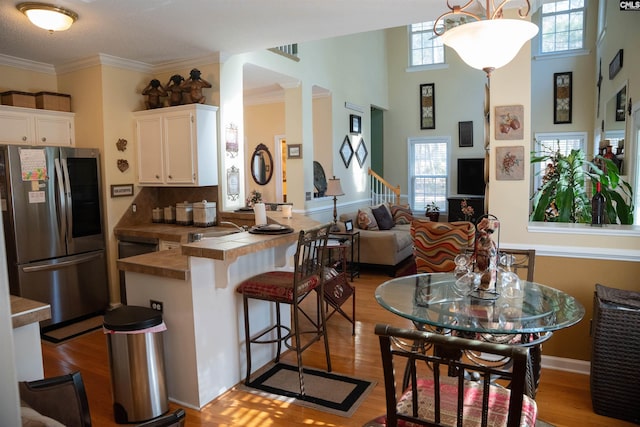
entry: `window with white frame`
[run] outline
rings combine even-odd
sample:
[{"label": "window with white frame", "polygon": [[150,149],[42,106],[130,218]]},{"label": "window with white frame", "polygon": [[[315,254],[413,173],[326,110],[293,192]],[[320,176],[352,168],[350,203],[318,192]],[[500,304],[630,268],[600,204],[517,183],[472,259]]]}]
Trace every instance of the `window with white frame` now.
[{"label": "window with white frame", "polygon": [[448,167],[449,161],[448,157],[450,141],[450,137],[421,137],[419,138],[409,138],[408,142],[409,162],[409,201],[411,208],[415,211],[423,211],[427,204],[435,202],[441,211],[446,211],[446,207],[448,183]]},{"label": "window with white frame", "polygon": [[540,28],[541,38],[540,36],[541,43],[540,50],[542,54],[561,53],[584,48],[585,32],[585,22],[586,13],[585,0],[559,0],[555,1],[545,0],[542,6]]},{"label": "window with white frame", "polygon": [[[574,149],[581,149],[586,151],[586,146],[587,132],[576,132],[566,133],[535,133],[535,156],[546,154],[559,150],[561,154],[568,155]],[[542,176],[547,165],[551,161],[543,162],[532,163],[534,176],[533,181],[534,191],[541,187],[542,183]]]},{"label": "window with white frame", "polygon": [[410,61],[410,66],[414,67],[427,65],[444,64],[444,46],[441,37],[435,36],[433,29],[434,21],[429,21],[410,25],[409,28],[410,35],[409,39]]}]

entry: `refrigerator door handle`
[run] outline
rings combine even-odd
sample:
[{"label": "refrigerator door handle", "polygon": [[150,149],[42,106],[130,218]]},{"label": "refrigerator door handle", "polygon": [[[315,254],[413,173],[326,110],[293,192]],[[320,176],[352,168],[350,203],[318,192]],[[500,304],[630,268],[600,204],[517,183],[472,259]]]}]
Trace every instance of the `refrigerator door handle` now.
[{"label": "refrigerator door handle", "polygon": [[68,200],[66,210],[65,208],[67,222],[69,230],[68,236],[69,240],[73,234],[73,229],[72,231],[73,224],[72,199],[69,174],[67,160],[64,156],[61,160],[62,164],[62,169],[64,174],[65,192]]},{"label": "refrigerator door handle", "polygon": [[64,183],[60,162],[58,158],[54,158],[54,166],[56,174],[57,180],[57,187],[59,194],[60,205],[59,206],[58,215],[60,219],[60,231],[63,241],[66,237],[67,231],[67,222],[63,215],[66,210],[66,197],[63,185],[63,181]]},{"label": "refrigerator door handle", "polygon": [[22,271],[26,273],[30,273],[48,270],[55,270],[59,269],[63,267],[81,264],[102,257],[104,252],[100,251],[99,253],[95,253],[79,255],[71,257],[67,260],[61,262],[55,263],[48,263],[39,265],[22,267]]}]

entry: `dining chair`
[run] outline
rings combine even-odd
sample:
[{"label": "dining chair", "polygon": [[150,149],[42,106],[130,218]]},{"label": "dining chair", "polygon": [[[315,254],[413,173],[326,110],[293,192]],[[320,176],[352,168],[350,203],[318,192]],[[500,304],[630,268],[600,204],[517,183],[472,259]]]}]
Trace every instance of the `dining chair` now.
[{"label": "dining chair", "polygon": [[[81,373],[77,371],[72,373],[31,381],[22,381],[18,383],[22,409],[23,424],[31,422],[35,425],[47,425],[47,419],[52,419],[68,427],[88,427],[92,425],[88,400],[84,383]],[[137,427],[180,427],[184,425],[185,412],[181,407],[173,412],[137,425]]]},{"label": "dining chair", "polygon": [[[527,395],[527,371],[528,347],[491,343],[411,329],[407,329],[378,324],[374,329],[379,338],[382,360],[386,400],[386,426],[393,427],[400,425],[441,426],[499,426],[514,427],[534,426],[537,414],[537,403]],[[493,355],[497,363],[475,364],[464,355],[470,352]],[[396,381],[395,372],[405,372],[405,365],[410,378],[406,390],[399,387],[402,381]],[[511,363],[503,363],[508,358]]]},{"label": "dining chair", "polygon": [[510,249],[501,247],[498,252],[508,254],[515,256],[513,262],[511,265],[511,270],[520,276],[519,271],[526,272],[526,281],[533,282],[534,278],[535,256],[535,249]]},{"label": "dining chair", "polygon": [[[330,223],[307,230],[301,230],[298,237],[297,247],[294,257],[294,271],[275,270],[259,274],[249,278],[240,283],[236,290],[243,298],[246,357],[247,366],[245,384],[250,387],[251,365],[251,344],[277,344],[275,363],[279,362],[283,342],[288,349],[296,351],[300,394],[305,395],[303,372],[302,352],[315,342],[323,338],[327,365],[327,370],[332,371],[326,329],[326,312],[323,308],[325,275],[324,270],[328,234],[332,224]],[[250,298],[275,303],[276,322],[272,326],[253,335],[250,329]],[[315,290],[316,297],[316,316],[309,316],[299,304]],[[291,306],[292,316],[291,328],[282,322],[280,304],[287,304]],[[302,326],[301,315],[310,321],[311,326]],[[303,336],[313,335],[312,339],[301,340]]]},{"label": "dining chair", "polygon": [[455,268],[454,257],[464,251],[473,249],[475,234],[475,226],[470,222],[465,221],[445,222],[434,222],[415,218],[411,223],[411,235],[414,246],[414,256],[417,273],[444,272],[452,272]]}]

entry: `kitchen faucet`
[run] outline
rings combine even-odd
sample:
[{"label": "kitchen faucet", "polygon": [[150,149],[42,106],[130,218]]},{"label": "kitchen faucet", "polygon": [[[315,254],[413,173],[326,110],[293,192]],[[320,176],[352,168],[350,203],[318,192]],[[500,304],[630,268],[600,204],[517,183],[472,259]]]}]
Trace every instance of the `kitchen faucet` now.
[{"label": "kitchen faucet", "polygon": [[247,226],[240,226],[232,222],[228,221],[220,221],[219,224],[226,224],[230,225],[234,227],[240,231],[246,231],[250,228]]}]

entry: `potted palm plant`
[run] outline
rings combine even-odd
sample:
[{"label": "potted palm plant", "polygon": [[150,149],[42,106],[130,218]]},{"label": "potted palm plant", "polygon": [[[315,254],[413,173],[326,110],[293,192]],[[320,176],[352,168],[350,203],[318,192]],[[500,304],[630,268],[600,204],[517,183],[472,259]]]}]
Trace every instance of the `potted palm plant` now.
[{"label": "potted palm plant", "polygon": [[431,221],[436,222],[439,220],[439,214],[440,216],[439,208],[435,202],[436,201],[433,201],[425,206],[425,216],[431,220]]},{"label": "potted palm plant", "polygon": [[605,198],[605,218],[607,223],[614,224],[633,224],[633,190],[629,183],[620,178],[619,169],[613,161],[600,155],[596,156],[593,161],[588,161],[583,150],[575,149],[565,156],[560,150],[542,146],[542,153],[532,153],[531,163],[544,163],[549,161],[543,173],[542,184],[535,192],[532,199],[533,207],[529,220],[536,221],[583,223],[591,223],[591,210],[590,199],[586,191],[586,182],[590,179],[593,189],[599,181],[601,185],[601,192]]}]

